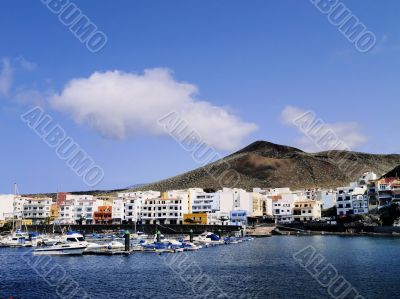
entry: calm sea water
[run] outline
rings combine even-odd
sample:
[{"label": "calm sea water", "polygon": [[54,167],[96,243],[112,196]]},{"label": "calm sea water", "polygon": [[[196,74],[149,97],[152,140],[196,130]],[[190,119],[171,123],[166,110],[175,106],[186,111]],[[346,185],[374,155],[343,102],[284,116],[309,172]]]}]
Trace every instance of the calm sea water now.
[{"label": "calm sea water", "polygon": [[[0,248],[0,298],[85,298],[127,298],[306,298],[331,298],[326,287],[322,286],[293,258],[293,254],[310,245],[320,254],[365,298],[399,298],[400,288],[398,281],[400,270],[400,239],[390,238],[320,236],[293,237],[275,236],[240,244],[202,249],[197,252],[157,255],[140,253],[129,256],[96,256],[54,257],[42,259],[34,258],[24,249],[14,249]],[[65,283],[59,284],[63,278]],[[78,293],[73,296],[75,289]]]}]

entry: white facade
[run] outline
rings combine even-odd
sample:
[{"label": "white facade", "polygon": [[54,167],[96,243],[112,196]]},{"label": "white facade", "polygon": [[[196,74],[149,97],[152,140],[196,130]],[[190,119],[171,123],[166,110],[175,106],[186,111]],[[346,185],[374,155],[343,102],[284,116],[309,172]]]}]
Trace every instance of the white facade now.
[{"label": "white facade", "polygon": [[294,203],[298,198],[296,194],[288,194],[284,193],[286,194],[275,195],[272,202],[273,206],[273,217],[275,218],[275,222],[278,223],[288,223],[293,221],[294,220],[293,215],[293,209]]},{"label": "white facade", "polygon": [[26,219],[30,219],[32,220],[32,224],[39,224],[43,223],[46,219],[50,217],[50,208],[52,203],[52,199],[50,198],[26,198],[25,201],[23,213],[23,218]]},{"label": "white facade", "polygon": [[[229,213],[217,211],[212,213],[207,213],[207,224],[210,225],[225,225],[229,224]],[[224,221],[220,220],[222,219],[227,219]]]},{"label": "white facade", "polygon": [[68,201],[66,200],[61,204],[60,208],[59,219],[58,219],[54,221],[63,224],[75,224],[74,215],[74,209],[75,205],[73,201]]},{"label": "white facade", "polygon": [[189,198],[190,206],[191,213],[212,213],[220,210],[220,203],[219,194],[217,193],[207,193],[202,190],[204,189],[195,188],[193,188],[188,190],[188,194]]},{"label": "white facade", "polygon": [[[20,196],[16,196],[14,203],[14,218],[18,219],[22,219],[23,215],[24,207],[27,198]],[[12,218],[11,214],[9,218],[11,218],[12,220]]]},{"label": "white facade", "polygon": [[356,214],[368,214],[368,203],[367,188],[365,185],[361,186],[358,186],[357,182],[355,182],[350,184],[350,186],[346,187],[337,188],[337,197],[336,201],[337,213],[338,216],[342,216]]},{"label": "white facade", "polygon": [[93,224],[94,222],[94,212],[97,210],[98,206],[102,206],[103,202],[92,197],[91,199],[82,198],[75,201],[74,210],[74,219],[75,223],[77,223],[82,220],[82,223],[87,224]]},{"label": "white facade", "polygon": [[143,204],[144,199],[142,198],[132,198],[128,200],[127,200],[124,205],[124,220],[128,221],[129,223],[133,222],[133,223],[137,222],[141,219],[141,215]]},{"label": "white facade", "polygon": [[119,224],[122,223],[123,220],[125,220],[125,200],[122,198],[115,198],[112,203],[112,219],[113,223]]},{"label": "white facade", "polygon": [[232,188],[234,189],[228,188],[224,188],[218,191],[220,202],[220,211],[222,212],[229,213],[234,210],[243,210],[248,212],[248,215],[250,215],[252,211],[252,198],[250,193],[242,189]]},{"label": "white facade", "polygon": [[94,223],[93,217],[94,213],[97,209],[97,207],[103,205],[103,201],[96,198],[91,195],[77,195],[67,194],[65,201],[61,204],[60,208],[60,212],[59,219],[54,221],[64,224],[77,224],[80,220],[84,224],[90,224]]},{"label": "white facade", "polygon": [[294,221],[309,221],[321,219],[321,210],[322,202],[323,201],[307,199],[309,200],[305,200],[295,201],[293,205],[293,215]]},{"label": "white facade", "polygon": [[6,219],[12,218],[13,211],[14,195],[10,194],[11,195],[0,195],[0,221],[5,221]]},{"label": "white facade", "polygon": [[366,185],[371,182],[377,180],[378,178],[376,174],[372,172],[365,172],[364,174],[359,177],[357,184],[358,182],[358,186],[361,186]]},{"label": "white facade", "polygon": [[320,199],[322,202],[322,209],[328,209],[333,207],[336,206],[336,191],[332,190],[321,190],[320,192],[321,194]]},{"label": "white facade", "polygon": [[118,193],[118,198],[122,199],[124,203],[124,220],[130,223],[137,222],[141,220],[141,216],[143,204],[146,199],[157,198],[160,196],[160,192],[156,191],[135,191],[137,192],[132,192]]},{"label": "white facade", "polygon": [[[154,224],[183,224],[183,214],[189,213],[190,210],[188,197],[187,192],[177,191],[169,191],[165,193],[164,192],[163,197],[159,198],[148,199],[144,200],[142,209],[141,218],[143,223]],[[168,195],[175,195],[174,197],[170,196],[166,197]]]}]

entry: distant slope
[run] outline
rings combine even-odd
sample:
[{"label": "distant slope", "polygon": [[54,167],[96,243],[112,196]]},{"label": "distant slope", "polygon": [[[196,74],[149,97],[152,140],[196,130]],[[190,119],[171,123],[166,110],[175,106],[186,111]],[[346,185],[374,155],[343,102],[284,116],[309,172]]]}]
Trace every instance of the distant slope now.
[{"label": "distant slope", "polygon": [[398,177],[396,178],[400,177],[400,165],[399,165],[393,169],[382,176],[383,177],[389,178],[394,177]]},{"label": "distant slope", "polygon": [[[263,141],[257,141],[244,148],[220,160],[199,168],[174,177],[157,182],[140,186],[140,190],[161,190],[180,189],[192,187],[219,189],[223,187],[232,187],[233,183],[225,182],[221,184],[215,178],[225,170],[228,162],[230,168],[240,174],[240,180],[234,186],[250,190],[255,187],[262,187],[266,188],[277,187],[305,188],[316,187],[332,187],[344,186],[355,179],[365,171],[374,171],[379,176],[385,173],[400,163],[400,155],[378,155],[354,152],[336,151],[313,153],[307,153],[295,148]],[[356,170],[352,173],[344,172],[337,163],[338,158],[343,165],[353,165]]]}]

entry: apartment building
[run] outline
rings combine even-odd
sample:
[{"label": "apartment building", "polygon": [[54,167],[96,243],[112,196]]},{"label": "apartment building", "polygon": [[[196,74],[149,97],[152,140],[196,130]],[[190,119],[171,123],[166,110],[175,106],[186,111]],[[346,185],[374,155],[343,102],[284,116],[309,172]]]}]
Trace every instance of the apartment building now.
[{"label": "apartment building", "polygon": [[192,188],[188,190],[189,201],[190,205],[190,209],[192,213],[212,213],[220,210],[220,199],[218,193],[206,193],[203,189],[197,188]]},{"label": "apartment building", "polygon": [[123,200],[124,206],[124,221],[127,221],[129,223],[135,223],[141,220],[141,215],[144,201],[147,199],[157,198],[160,197],[160,192],[156,191],[139,191],[135,192],[119,193],[117,197]]},{"label": "apartment building", "polygon": [[337,196],[336,200],[337,214],[339,216],[343,216],[357,214],[368,214],[368,205],[367,186],[363,185],[364,186],[359,186],[357,182],[354,182],[349,185],[351,186],[345,187],[337,188]]},{"label": "apartment building", "polygon": [[74,224],[78,223],[87,224],[93,224],[94,220],[93,216],[98,206],[102,206],[104,203],[91,195],[78,195],[66,194],[65,199],[59,203],[61,203],[59,210],[59,218],[55,221],[62,224]]},{"label": "apartment building", "polygon": [[210,225],[225,225],[229,224],[230,214],[230,213],[218,211],[215,212],[207,214],[207,224]]},{"label": "apartment building", "polygon": [[50,208],[50,216],[49,214],[50,219],[50,223],[52,223],[60,217],[60,211],[58,205],[53,203]]},{"label": "apartment building", "polygon": [[[183,224],[183,214],[190,214],[190,208],[189,203],[186,192],[165,192],[161,198],[144,199],[143,206],[141,216],[142,222],[149,224]],[[165,197],[165,196],[175,195],[175,197]]]},{"label": "apartment building", "polygon": [[304,222],[308,221],[317,220],[321,218],[321,210],[322,202],[318,200],[308,199],[304,200],[298,200],[293,203],[293,217],[294,221],[299,221]]},{"label": "apartment building", "polygon": [[230,211],[230,221],[229,223],[230,225],[245,226],[248,224],[249,211],[245,210],[232,210],[234,211]]},{"label": "apartment building", "polygon": [[287,193],[281,193],[283,194],[276,195],[272,195],[273,215],[274,218],[276,223],[289,223],[293,221],[294,220],[293,215],[293,211],[294,203],[297,198],[297,194]]},{"label": "apartment building", "polygon": [[[74,196],[73,203],[74,201],[74,206],[73,215],[75,223],[92,224],[94,223],[94,213],[98,207],[103,205],[102,201],[97,199],[90,195],[80,195],[78,196]],[[67,195],[67,200],[70,200],[72,196]]]},{"label": "apartment building", "polygon": [[93,216],[94,224],[112,224],[112,206],[98,206],[97,209],[97,211],[95,211]]},{"label": "apartment building", "polygon": [[23,207],[23,218],[26,219],[31,220],[33,225],[34,224],[42,224],[46,222],[50,222],[50,208],[52,204],[52,199],[50,198],[25,198],[25,202]]},{"label": "apartment building", "polygon": [[262,194],[258,192],[252,192],[251,194],[252,206],[251,217],[260,217],[260,219],[263,215],[263,211],[264,203],[266,201],[267,197],[267,196]]},{"label": "apartment building", "polygon": [[125,200],[124,198],[116,197],[118,198],[114,198],[111,207],[112,205],[112,223],[115,224],[121,224],[125,219]]},{"label": "apartment building", "polygon": [[376,194],[378,202],[378,207],[381,208],[389,205],[392,203],[400,203],[400,179],[398,178],[393,177],[389,178],[383,178],[376,181]]},{"label": "apartment building", "polygon": [[236,188],[224,188],[218,191],[219,196],[220,200],[220,211],[228,213],[234,210],[243,210],[247,211],[247,214],[251,214],[252,208],[252,203],[251,194],[245,190]]},{"label": "apartment building", "polygon": [[59,214],[59,218],[56,220],[55,221],[56,223],[65,224],[75,224],[74,215],[74,211],[75,205],[74,201],[70,200],[63,200],[60,204],[59,210],[60,210]]}]

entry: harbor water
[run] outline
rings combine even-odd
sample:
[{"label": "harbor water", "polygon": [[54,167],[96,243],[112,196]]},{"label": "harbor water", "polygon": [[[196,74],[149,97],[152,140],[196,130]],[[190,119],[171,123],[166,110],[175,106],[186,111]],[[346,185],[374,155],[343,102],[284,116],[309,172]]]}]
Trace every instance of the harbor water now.
[{"label": "harbor water", "polygon": [[302,266],[302,262],[310,251],[315,256],[319,254],[325,264],[332,266],[340,277],[346,280],[351,288],[365,298],[398,298],[400,289],[397,279],[400,268],[400,238],[321,236],[275,236],[242,243],[205,248],[199,251],[170,254],[134,253],[128,256],[71,256],[33,257],[28,248],[0,248],[0,298],[184,298],[237,298],[241,299],[260,298],[331,298],[332,291]]}]

